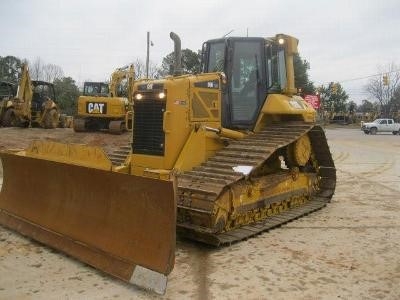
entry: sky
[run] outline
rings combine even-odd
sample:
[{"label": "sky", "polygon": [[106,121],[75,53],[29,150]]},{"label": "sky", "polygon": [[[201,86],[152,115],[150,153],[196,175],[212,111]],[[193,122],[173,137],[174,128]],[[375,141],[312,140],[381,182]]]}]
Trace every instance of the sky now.
[{"label": "sky", "polygon": [[363,99],[374,100],[363,90],[371,76],[387,71],[390,63],[400,65],[400,0],[310,0],[306,1],[260,0],[235,1],[231,0],[204,0],[200,1],[178,0],[149,0],[145,1],[129,0],[0,0],[0,56],[12,55],[32,61],[39,57],[43,62],[59,65],[63,70],[65,76],[70,76],[79,84],[86,80],[101,81],[108,79],[114,69],[129,64],[137,59],[146,60],[147,31],[153,44],[150,48],[150,62],[160,65],[163,57],[173,51],[173,42],[168,36],[172,30],[181,37],[182,47],[197,51],[205,40],[221,37],[230,32],[229,36],[246,36],[269,37],[281,32],[299,38],[299,54],[310,63],[309,76],[316,85],[327,84],[332,81],[340,83],[352,100],[359,104]]}]

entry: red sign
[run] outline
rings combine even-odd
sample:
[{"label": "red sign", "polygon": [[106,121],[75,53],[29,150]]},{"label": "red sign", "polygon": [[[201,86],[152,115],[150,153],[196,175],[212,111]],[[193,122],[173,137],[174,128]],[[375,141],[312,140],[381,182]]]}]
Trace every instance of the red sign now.
[{"label": "red sign", "polygon": [[304,100],[308,103],[315,109],[321,108],[320,107],[320,99],[319,95],[305,95]]}]

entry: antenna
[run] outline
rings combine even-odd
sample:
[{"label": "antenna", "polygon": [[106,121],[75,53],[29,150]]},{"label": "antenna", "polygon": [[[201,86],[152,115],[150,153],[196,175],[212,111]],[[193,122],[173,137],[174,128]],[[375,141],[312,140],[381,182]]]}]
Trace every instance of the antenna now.
[{"label": "antenna", "polygon": [[150,33],[148,30],[147,35],[147,47],[146,64],[146,69],[145,67],[146,73],[146,77],[148,80],[149,76],[149,56],[150,40]]},{"label": "antenna", "polygon": [[227,36],[235,30],[233,29],[229,31],[229,32],[222,36],[222,38],[223,38]]}]

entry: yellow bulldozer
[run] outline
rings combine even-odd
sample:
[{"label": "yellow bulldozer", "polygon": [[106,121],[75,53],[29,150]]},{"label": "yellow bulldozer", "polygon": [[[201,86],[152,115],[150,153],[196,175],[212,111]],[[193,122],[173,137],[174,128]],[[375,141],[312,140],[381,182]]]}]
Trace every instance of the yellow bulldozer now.
[{"label": "yellow bulldozer", "polygon": [[[133,85],[133,81],[135,77],[133,65],[115,69],[111,76],[109,85],[101,82],[85,82],[84,85],[83,95],[78,98],[78,110],[77,115],[74,119],[74,130],[77,132],[107,130],[111,133],[118,134],[130,129],[132,126],[132,111],[130,95],[132,95],[131,89]],[[119,90],[121,84],[126,79],[127,94],[122,96]]]},{"label": "yellow bulldozer", "polygon": [[[1,153],[4,169],[3,189],[0,194],[0,223],[58,249],[125,281],[163,293],[166,287],[167,277],[174,267],[176,231],[182,236],[218,247],[243,240],[324,207],[334,195],[336,180],[336,170],[323,129],[315,123],[317,113],[297,93],[294,83],[293,57],[297,50],[298,39],[280,33],[270,38],[246,37],[228,37],[210,40],[202,45],[202,73],[182,76],[180,39],[175,33],[171,33],[175,48],[174,75],[158,80],[139,79],[133,85],[134,117],[131,150],[124,163],[114,166],[101,148],[79,145],[37,141],[24,151]],[[39,168],[41,173],[32,177],[19,175]]]},{"label": "yellow bulldozer", "polygon": [[2,108],[2,114],[1,125],[5,127],[27,127],[29,126],[47,128],[55,128],[59,126],[60,122],[60,114],[56,103],[55,102],[55,93],[53,84],[48,82],[43,81],[31,80],[27,64],[23,64],[21,76],[16,96],[5,101],[3,101]]}]

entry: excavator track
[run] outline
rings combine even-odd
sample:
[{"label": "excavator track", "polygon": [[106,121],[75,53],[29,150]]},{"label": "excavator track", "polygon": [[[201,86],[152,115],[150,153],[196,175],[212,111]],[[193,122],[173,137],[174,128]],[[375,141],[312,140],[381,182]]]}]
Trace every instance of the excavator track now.
[{"label": "excavator track", "polygon": [[[177,226],[178,232],[190,238],[215,246],[227,245],[248,238],[286,223],[320,209],[328,204],[334,193],[336,182],[336,171],[323,130],[320,126],[316,126],[304,123],[288,123],[286,124],[273,124],[266,127],[262,130],[243,139],[230,142],[228,146],[222,149],[204,163],[190,171],[185,172],[178,176],[178,216],[186,211],[191,211],[211,215],[214,203],[225,189],[243,179],[245,175],[234,171],[232,167],[240,165],[252,166],[254,170],[280,149],[295,141],[303,135],[308,133],[311,143],[314,159],[318,165],[317,171],[318,185],[317,191],[310,199],[300,206],[296,206],[289,209],[256,222],[249,224],[221,233],[214,233],[211,228],[201,227],[178,219]],[[194,207],[191,202],[195,198],[197,203],[202,203],[201,207]],[[264,199],[265,203],[273,203],[274,199]],[[251,177],[252,173],[247,175]]]}]

